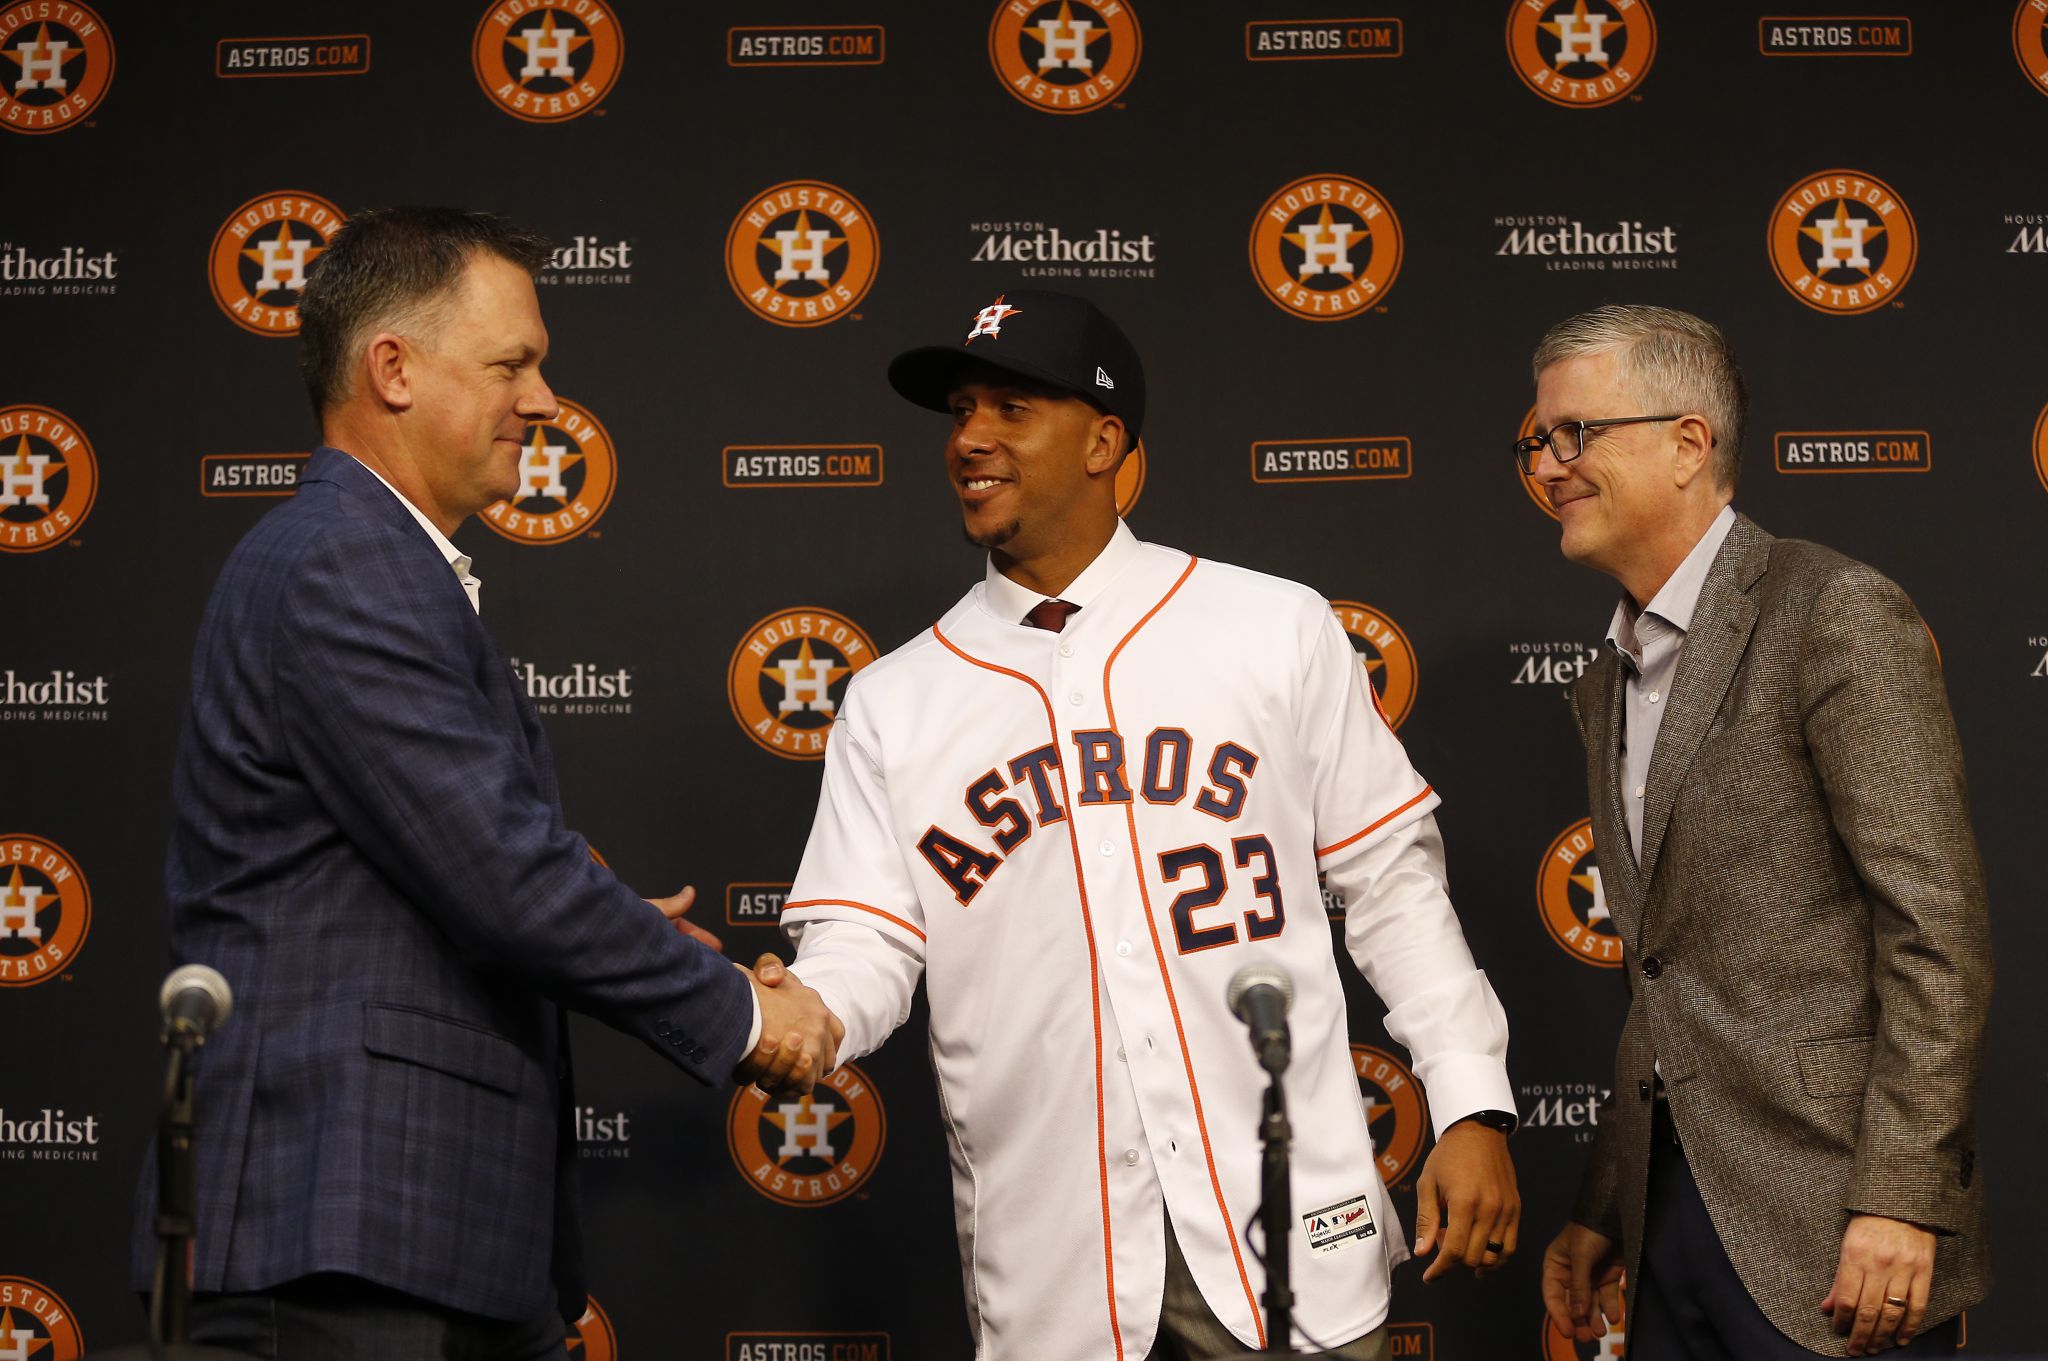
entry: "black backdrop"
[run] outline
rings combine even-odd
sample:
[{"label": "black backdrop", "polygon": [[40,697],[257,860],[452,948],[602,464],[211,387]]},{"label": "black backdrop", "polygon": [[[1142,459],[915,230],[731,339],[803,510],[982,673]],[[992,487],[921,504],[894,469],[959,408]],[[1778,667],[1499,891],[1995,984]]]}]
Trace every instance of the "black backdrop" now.
[{"label": "black backdrop", "polygon": [[[131,1184],[153,1121],[152,993],[165,965],[160,884],[168,773],[198,611],[233,542],[286,488],[312,437],[290,339],[293,263],[353,207],[436,200],[509,212],[565,245],[541,289],[564,420],[537,435],[528,541],[469,525],[488,622],[548,714],[571,820],[628,881],[653,894],[693,881],[736,957],[781,944],[771,920],[806,835],[820,767],[792,756],[830,715],[777,708],[781,662],[859,665],[928,624],[979,571],[938,471],[941,421],[894,398],[881,371],[897,348],[949,336],[1007,286],[1085,290],[1122,320],[1148,361],[1153,407],[1129,518],[1142,536],[1306,581],[1340,602],[1419,766],[1443,792],[1455,898],[1515,1027],[1511,1067],[1527,1126],[1513,1143],[1527,1205],[1522,1257],[1496,1281],[1396,1285],[1397,1356],[1569,1357],[1541,1328],[1536,1258],[1568,1205],[1625,998],[1598,920],[1578,756],[1560,692],[1606,624],[1612,585],[1565,562],[1506,456],[1532,397],[1525,356],[1549,321],[1602,301],[1657,301],[1720,321],[1744,355],[1756,402],[1738,505],[1775,533],[1815,538],[1878,565],[1912,592],[1939,644],[1968,758],[2002,965],[1982,1102],[2000,1291],[1968,1320],[1972,1354],[2038,1352],[2036,1227],[2048,1208],[2028,1147],[2043,1110],[2037,892],[2048,691],[2048,452],[2038,320],[2048,293],[2041,0],[1885,4],[1892,18],[1821,21],[1752,4],[1587,0],[1605,67],[1579,60],[1593,35],[1568,3],[1392,0],[1348,6],[1138,0],[1070,6],[1100,37],[1034,87],[1039,43],[1017,28],[1060,19],[1058,3],[736,3],[224,0],[203,6],[17,0],[0,13],[0,346],[0,572],[10,604],[0,731],[0,1309],[48,1361],[140,1334],[122,1268]],[[853,1117],[782,1163],[759,1118],[600,1027],[578,1024],[585,1188],[596,1304],[577,1342],[588,1357],[930,1357],[968,1354],[939,1129],[916,1020],[826,1101]],[[1385,1171],[1409,1217],[1425,1121],[1362,985],[1353,1020]],[[1357,302],[1319,322],[1267,289],[1276,280],[1316,306]],[[505,38],[533,30],[532,77]]]}]

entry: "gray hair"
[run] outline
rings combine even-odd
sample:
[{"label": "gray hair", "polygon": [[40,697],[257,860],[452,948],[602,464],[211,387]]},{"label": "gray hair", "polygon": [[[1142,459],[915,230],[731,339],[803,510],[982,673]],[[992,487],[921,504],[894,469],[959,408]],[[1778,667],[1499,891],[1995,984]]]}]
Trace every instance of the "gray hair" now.
[{"label": "gray hair", "polygon": [[1538,344],[1531,364],[1535,376],[1562,360],[1613,353],[1622,384],[1647,415],[1660,411],[1699,415],[1707,421],[1715,440],[1713,468],[1717,485],[1732,492],[1737,482],[1747,405],[1746,389],[1739,367],[1723,333],[1711,323],[1686,312],[1646,305],[1605,305],[1553,325]]}]

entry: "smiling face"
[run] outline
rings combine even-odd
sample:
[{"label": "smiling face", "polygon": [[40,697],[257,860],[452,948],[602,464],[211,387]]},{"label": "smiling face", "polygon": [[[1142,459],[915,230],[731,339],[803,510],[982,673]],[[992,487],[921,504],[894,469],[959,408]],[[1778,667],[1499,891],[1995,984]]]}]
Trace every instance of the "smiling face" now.
[{"label": "smiling face", "polygon": [[[1644,423],[1586,431],[1584,453],[1575,461],[1560,464],[1546,447],[1531,476],[1558,514],[1562,527],[1561,549],[1567,558],[1628,581],[1632,565],[1647,546],[1659,543],[1687,503],[1685,482],[1674,475],[1674,423]],[[1544,431],[1567,422],[1649,414],[1625,388],[1612,353],[1599,353],[1562,360],[1545,368],[1538,378],[1535,428]]]}]

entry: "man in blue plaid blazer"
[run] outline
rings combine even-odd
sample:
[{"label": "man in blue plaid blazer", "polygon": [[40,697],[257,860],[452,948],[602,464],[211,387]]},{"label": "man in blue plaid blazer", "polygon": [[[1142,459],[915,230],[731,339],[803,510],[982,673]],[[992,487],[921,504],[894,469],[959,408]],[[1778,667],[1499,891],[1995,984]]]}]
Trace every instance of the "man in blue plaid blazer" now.
[{"label": "man in blue plaid blazer", "polygon": [[[558,410],[538,368],[548,345],[532,283],[548,244],[498,218],[438,209],[391,209],[357,215],[328,248],[301,301],[305,373],[324,434],[292,500],[265,516],[227,560],[202,623],[174,781],[176,817],[166,866],[172,954],[218,968],[233,988],[236,1014],[200,1054],[194,1340],[285,1358],[564,1357],[564,1321],[581,1313],[565,1007],[590,1014],[646,1043],[704,1084],[738,1076],[802,1089],[831,1063],[835,1024],[807,988],[762,988],[681,925],[690,892],[652,906],[599,865],[561,816],[550,750],[533,711],[479,617],[479,583],[448,537],[467,516],[517,492],[523,429]],[[154,1170],[145,1169],[136,1239],[137,1285],[149,1280]]]}]

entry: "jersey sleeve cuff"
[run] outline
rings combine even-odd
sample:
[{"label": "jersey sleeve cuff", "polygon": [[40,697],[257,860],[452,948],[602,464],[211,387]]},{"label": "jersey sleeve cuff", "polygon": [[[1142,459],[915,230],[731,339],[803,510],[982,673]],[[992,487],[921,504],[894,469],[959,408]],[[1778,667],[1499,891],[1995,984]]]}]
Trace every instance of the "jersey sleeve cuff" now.
[{"label": "jersey sleeve cuff", "polygon": [[1500,1110],[1519,1114],[1504,1062],[1489,1054],[1440,1054],[1426,1064],[1418,1063],[1418,1075],[1427,1096],[1434,1133],[1439,1138],[1457,1121],[1482,1110]]}]

